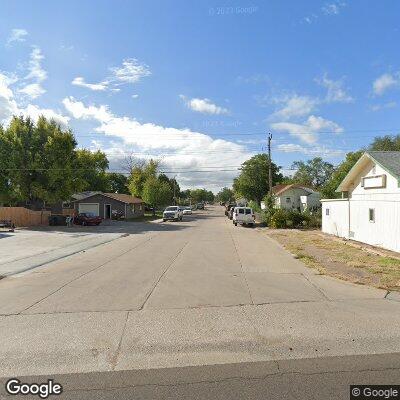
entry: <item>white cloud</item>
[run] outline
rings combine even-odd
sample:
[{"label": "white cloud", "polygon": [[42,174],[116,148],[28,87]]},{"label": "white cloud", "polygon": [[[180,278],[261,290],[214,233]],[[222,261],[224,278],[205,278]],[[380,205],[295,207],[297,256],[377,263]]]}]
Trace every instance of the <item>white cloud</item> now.
[{"label": "white cloud", "polygon": [[13,93],[10,87],[11,84],[15,83],[17,77],[13,76],[10,76],[0,73],[0,122],[4,123],[8,121],[10,117],[18,111],[18,107],[13,95]]},{"label": "white cloud", "polygon": [[310,156],[317,157],[315,156],[328,157],[341,157],[345,154],[343,150],[338,150],[329,148],[325,146],[320,146],[320,145],[309,147],[302,146],[298,144],[288,143],[286,144],[280,144],[277,146],[277,150],[286,153],[301,153]]},{"label": "white cloud", "polygon": [[48,119],[52,119],[64,127],[67,127],[69,122],[70,118],[59,113],[51,109],[41,108],[35,105],[30,104],[25,108],[20,110],[20,114],[30,117],[36,122],[41,115],[42,115]]},{"label": "white cloud", "polygon": [[184,100],[187,107],[193,111],[208,114],[213,114],[218,115],[223,114],[227,114],[229,113],[228,109],[218,106],[210,101],[212,100],[206,98],[202,99],[198,98],[186,99],[185,95],[180,95],[179,97]]},{"label": "white cloud", "polygon": [[113,74],[114,79],[121,82],[126,83],[134,83],[138,81],[143,77],[151,75],[151,73],[147,65],[140,63],[137,59],[129,58],[131,59],[126,59],[122,61],[122,66],[110,68],[110,70]]},{"label": "white cloud", "polygon": [[101,82],[93,84],[85,82],[84,78],[82,77],[77,77],[73,79],[72,84],[73,85],[82,87],[87,88],[94,91],[105,91],[108,87],[108,82],[106,81]]},{"label": "white cloud", "polygon": [[29,73],[22,79],[26,84],[18,91],[31,99],[35,99],[45,93],[46,91],[41,85],[42,82],[47,79],[47,72],[43,69],[41,64],[44,57],[41,51],[37,46],[33,46],[33,48],[30,55],[30,59],[27,68]]},{"label": "white cloud", "polygon": [[23,94],[27,96],[32,99],[34,99],[40,96],[46,92],[38,83],[33,83],[25,86],[21,89],[18,90],[18,92]]},{"label": "white cloud", "polygon": [[288,133],[294,137],[298,138],[306,143],[311,144],[316,142],[318,138],[318,133],[323,131],[327,131],[335,133],[340,133],[344,130],[339,125],[332,121],[317,116],[311,115],[301,124],[286,122],[280,122],[271,124],[271,128],[275,130]]},{"label": "white cloud", "polygon": [[139,94],[133,94],[131,97],[135,99],[139,97]]},{"label": "white cloud", "polygon": [[386,73],[377,78],[373,83],[373,90],[376,95],[381,95],[389,89],[400,86],[400,72],[399,72],[391,74],[392,73]]},{"label": "white cloud", "polygon": [[124,84],[130,84],[138,82],[143,77],[151,75],[151,73],[147,65],[141,63],[135,59],[125,59],[120,67],[113,67],[109,69],[112,75],[98,83],[87,83],[83,77],[79,76],[74,78],[71,83],[76,86],[84,87],[93,91],[104,91],[119,92],[121,89],[117,87]]},{"label": "white cloud", "polygon": [[343,78],[339,80],[333,80],[328,78],[327,74],[323,74],[325,75],[321,78],[316,80],[319,84],[327,89],[327,93],[325,101],[329,103],[332,102],[336,102],[349,103],[355,100],[348,94],[343,86],[344,85]]},{"label": "white cloud", "polygon": [[369,108],[373,111],[379,111],[385,109],[395,108],[397,106],[397,102],[393,101],[388,102],[383,104],[379,104],[373,105]]},{"label": "white cloud", "polygon": [[321,9],[324,15],[337,15],[340,13],[341,9],[345,7],[346,5],[346,3],[342,1],[336,1],[329,3],[325,3],[325,4]]},{"label": "white cloud", "polygon": [[299,117],[307,115],[314,111],[318,104],[319,100],[315,98],[308,96],[302,96],[295,94],[273,98],[272,102],[276,104],[280,104],[281,106],[278,110],[274,112],[272,116],[278,118],[289,119],[295,117]]},{"label": "white cloud", "polygon": [[29,74],[24,78],[27,79],[33,79],[39,82],[40,82],[44,81],[47,77],[47,72],[42,68],[41,63],[44,58],[40,48],[34,45],[32,51],[30,55],[30,59],[28,68],[29,70]]},{"label": "white cloud", "polygon": [[[30,104],[23,106],[19,105],[16,100],[13,91],[10,86],[18,81],[14,75],[8,76],[4,74],[0,73],[0,122],[7,125],[11,119],[13,115],[22,115],[31,117],[36,122],[40,115],[44,115],[46,118],[53,119],[60,124],[66,127],[70,118],[61,114],[51,109],[41,108],[36,105]],[[32,89],[32,93],[25,93],[31,97],[36,89]]]},{"label": "white cloud", "polygon": [[[204,166],[238,166],[254,154],[248,152],[244,146],[224,140],[216,139],[204,134],[186,129],[180,129],[165,127],[151,123],[140,123],[136,119],[125,116],[121,117],[114,115],[106,105],[95,106],[87,105],[70,97],[63,100],[63,104],[71,115],[77,119],[91,120],[99,125],[93,130],[115,140],[112,150],[108,149],[108,156],[113,165],[117,166],[129,149],[133,149],[142,157],[154,157],[162,159],[165,170],[174,170],[182,168],[195,169],[204,168]],[[177,172],[180,183],[185,187],[192,187],[196,186],[209,187],[216,190],[225,185],[231,185],[233,177],[237,176],[238,170],[232,171],[220,171],[184,174]]]},{"label": "white cloud", "polygon": [[18,42],[24,42],[26,39],[27,34],[28,36],[28,32],[24,29],[15,28],[14,30],[13,28],[6,42],[7,46],[11,46],[13,43]]}]

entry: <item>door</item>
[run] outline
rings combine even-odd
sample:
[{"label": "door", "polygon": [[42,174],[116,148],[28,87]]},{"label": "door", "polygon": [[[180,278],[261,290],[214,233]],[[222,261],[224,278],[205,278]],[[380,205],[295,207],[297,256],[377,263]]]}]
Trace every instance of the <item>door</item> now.
[{"label": "door", "polygon": [[92,213],[96,216],[99,216],[99,203],[80,203],[78,209],[79,213]]},{"label": "door", "polygon": [[105,207],[104,214],[104,218],[107,219],[111,219],[111,204],[105,204],[104,207]]}]

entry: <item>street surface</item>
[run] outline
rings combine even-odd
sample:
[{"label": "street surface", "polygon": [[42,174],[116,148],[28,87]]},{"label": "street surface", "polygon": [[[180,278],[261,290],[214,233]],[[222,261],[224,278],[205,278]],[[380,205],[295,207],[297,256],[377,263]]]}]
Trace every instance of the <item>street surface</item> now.
[{"label": "street surface", "polygon": [[[64,398],[141,398],[145,399],[164,398],[298,398],[348,398],[348,384],[352,383],[400,383],[400,302],[386,297],[387,291],[347,283],[317,274],[303,265],[258,229],[235,227],[223,214],[223,208],[216,206],[185,217],[183,222],[141,223],[130,234],[17,275],[0,280],[0,376],[4,378],[15,376],[51,377],[66,385]],[[324,396],[304,395],[325,390]],[[5,394],[2,382],[0,394]],[[332,397],[325,394],[332,389]]]}]

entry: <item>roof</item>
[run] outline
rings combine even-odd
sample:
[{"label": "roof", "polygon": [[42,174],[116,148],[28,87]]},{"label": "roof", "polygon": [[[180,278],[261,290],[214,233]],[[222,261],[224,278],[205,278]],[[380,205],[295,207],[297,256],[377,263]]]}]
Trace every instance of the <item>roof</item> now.
[{"label": "roof", "polygon": [[103,193],[99,191],[85,191],[83,192],[76,193],[71,196],[74,200],[80,200],[89,197],[93,195]]},{"label": "roof", "polygon": [[351,169],[336,190],[337,192],[348,191],[349,186],[352,184],[355,178],[370,161],[374,162],[390,174],[400,181],[400,151],[370,151],[363,154]]},{"label": "roof", "polygon": [[137,203],[135,204],[143,203],[143,200],[139,198],[135,197],[131,195],[126,194],[108,193],[101,193],[106,196],[107,196],[124,203],[130,204]]},{"label": "roof", "polygon": [[[111,198],[120,202],[128,204],[139,204],[143,203],[143,200],[139,198],[126,194],[111,193],[93,192],[86,192],[89,194],[83,197],[82,194],[73,195],[72,197],[76,199],[73,201],[78,201],[89,198],[96,195],[100,195]],[[81,195],[79,196],[76,195]]]},{"label": "roof", "polygon": [[297,188],[302,189],[310,193],[315,192],[315,190],[305,185],[297,184],[281,184],[274,186],[272,189],[273,194],[276,195],[280,195],[290,189],[295,189]]}]

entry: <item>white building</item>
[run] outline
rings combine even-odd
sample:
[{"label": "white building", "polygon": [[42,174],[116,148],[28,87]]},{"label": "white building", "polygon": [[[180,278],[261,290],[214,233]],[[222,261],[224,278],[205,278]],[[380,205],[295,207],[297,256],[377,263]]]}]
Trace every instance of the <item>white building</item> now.
[{"label": "white building", "polygon": [[283,184],[274,186],[272,190],[275,198],[275,206],[278,208],[293,210],[305,211],[306,209],[310,210],[321,207],[320,198],[320,193],[315,191],[311,188],[303,185],[297,184]]},{"label": "white building", "polygon": [[323,232],[396,251],[400,251],[400,152],[377,152],[365,152],[349,172],[336,190],[342,193],[342,199],[322,200],[322,228]]}]

